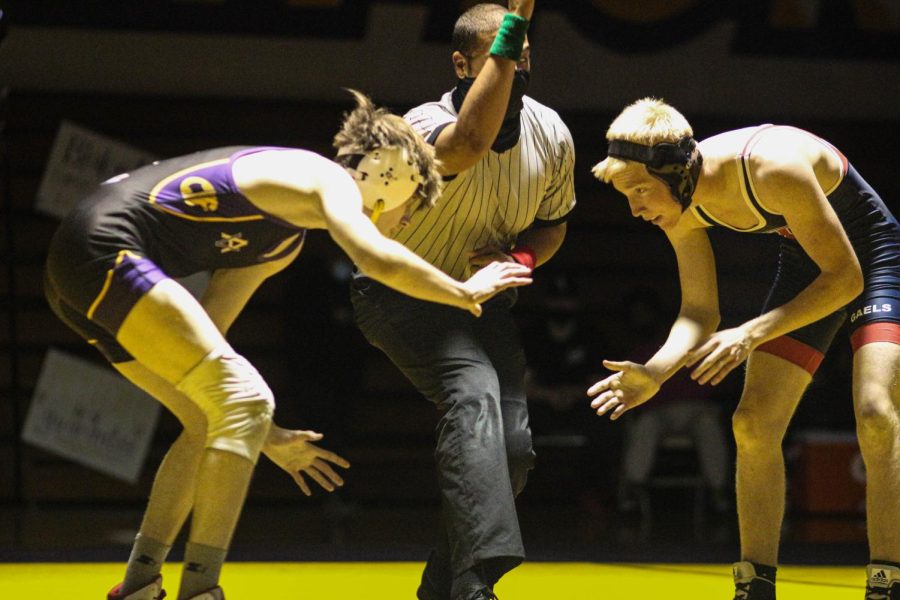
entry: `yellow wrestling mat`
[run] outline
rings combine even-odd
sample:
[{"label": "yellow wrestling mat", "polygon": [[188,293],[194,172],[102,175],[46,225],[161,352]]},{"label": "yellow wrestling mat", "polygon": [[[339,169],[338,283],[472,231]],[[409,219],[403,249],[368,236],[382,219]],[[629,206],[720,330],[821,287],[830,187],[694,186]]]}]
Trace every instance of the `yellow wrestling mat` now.
[{"label": "yellow wrestling mat", "polygon": [[[731,600],[734,592],[729,565],[549,563],[533,562],[519,567],[502,580],[495,591],[502,600],[655,600]],[[226,563],[221,580],[228,600],[298,600],[326,598],[340,600],[414,600],[422,563],[265,563]],[[123,576],[124,564],[94,563],[0,563],[0,600],[104,600],[106,592]],[[778,571],[778,600],[859,600],[864,596],[865,567],[815,567],[783,566]],[[168,564],[163,571],[170,599],[175,600],[180,564]]]}]

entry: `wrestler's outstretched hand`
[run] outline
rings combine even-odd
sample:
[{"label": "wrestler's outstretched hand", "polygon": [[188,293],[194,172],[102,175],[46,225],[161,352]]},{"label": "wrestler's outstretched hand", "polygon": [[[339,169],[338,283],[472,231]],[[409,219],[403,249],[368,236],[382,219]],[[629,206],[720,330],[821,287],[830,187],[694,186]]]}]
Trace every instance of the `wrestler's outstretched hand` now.
[{"label": "wrestler's outstretched hand", "polygon": [[309,496],[313,493],[303,475],[308,477],[330,492],[343,485],[344,481],[329,463],[345,468],[350,468],[350,463],[339,455],[319,447],[310,442],[321,440],[324,436],[320,433],[304,430],[288,430],[272,424],[268,437],[262,451],[267,457],[291,476],[305,495]]},{"label": "wrestler's outstretched hand", "polygon": [[515,259],[506,251],[496,244],[490,244],[471,251],[467,255],[468,262],[467,273],[472,274],[494,262],[505,262],[516,263]]},{"label": "wrestler's outstretched hand", "polygon": [[463,287],[468,291],[468,298],[466,308],[475,316],[481,316],[481,303],[486,301],[498,293],[510,287],[524,286],[532,283],[530,268],[515,262],[492,262],[479,270],[463,283]]},{"label": "wrestler's outstretched hand", "polygon": [[587,390],[587,395],[595,398],[591,401],[591,406],[600,417],[611,411],[610,420],[616,420],[625,412],[649,400],[659,389],[660,385],[644,365],[628,361],[613,361],[603,360],[604,367],[616,372],[596,383]]}]

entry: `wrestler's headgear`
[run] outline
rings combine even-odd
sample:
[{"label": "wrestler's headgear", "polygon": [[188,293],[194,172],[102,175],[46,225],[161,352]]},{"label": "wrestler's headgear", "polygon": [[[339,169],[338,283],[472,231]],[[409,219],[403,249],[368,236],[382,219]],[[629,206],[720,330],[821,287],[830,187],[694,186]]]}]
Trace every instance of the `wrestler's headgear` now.
[{"label": "wrestler's headgear", "polygon": [[371,150],[364,154],[350,153],[338,155],[336,160],[347,168],[359,187],[365,207],[372,211],[371,219],[374,224],[383,212],[392,210],[400,206],[417,193],[424,180],[408,150],[397,147],[384,147]]},{"label": "wrestler's headgear", "polygon": [[688,208],[698,180],[703,161],[696,142],[691,136],[682,137],[677,143],[662,142],[651,146],[614,138],[609,143],[608,155],[615,158],[635,161],[646,165],[648,172],[668,185],[674,198],[678,201],[684,211]]}]

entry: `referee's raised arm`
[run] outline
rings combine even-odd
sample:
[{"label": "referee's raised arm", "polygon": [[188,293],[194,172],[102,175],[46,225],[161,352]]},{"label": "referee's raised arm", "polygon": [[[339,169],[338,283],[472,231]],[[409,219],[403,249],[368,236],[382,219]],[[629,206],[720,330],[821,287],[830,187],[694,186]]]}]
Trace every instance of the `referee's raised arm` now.
[{"label": "referee's raised arm", "polygon": [[528,70],[528,43],[526,34],[534,6],[534,0],[509,0],[509,10],[498,30],[476,35],[472,41],[454,39],[453,62],[457,77],[461,80],[473,80],[459,110],[458,119],[441,130],[433,141],[443,175],[454,175],[471,167],[487,153],[496,139],[507,113],[516,69]]}]

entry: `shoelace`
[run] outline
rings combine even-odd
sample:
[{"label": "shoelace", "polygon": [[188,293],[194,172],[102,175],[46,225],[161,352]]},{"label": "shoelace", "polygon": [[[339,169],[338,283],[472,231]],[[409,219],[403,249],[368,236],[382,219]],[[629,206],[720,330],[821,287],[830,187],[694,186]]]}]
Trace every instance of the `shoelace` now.
[{"label": "shoelace", "polygon": [[870,586],[867,586],[865,600],[891,600],[890,595],[888,590],[883,588],[874,588]]},{"label": "shoelace", "polygon": [[750,582],[736,582],[735,596],[734,600],[748,600],[750,597],[750,592],[751,586]]}]

